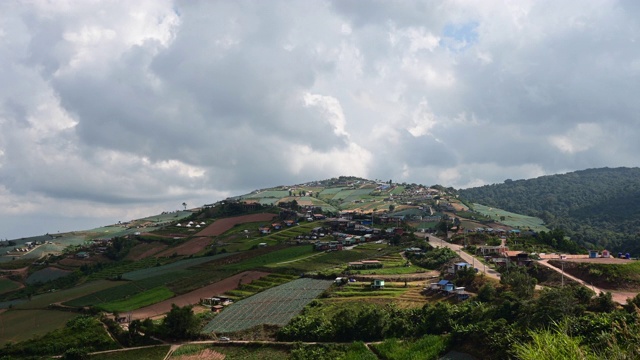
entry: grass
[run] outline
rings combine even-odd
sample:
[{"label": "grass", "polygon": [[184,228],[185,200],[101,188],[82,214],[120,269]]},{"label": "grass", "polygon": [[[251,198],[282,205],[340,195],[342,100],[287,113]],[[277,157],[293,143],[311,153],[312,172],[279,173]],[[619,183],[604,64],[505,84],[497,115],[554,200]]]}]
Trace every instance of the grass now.
[{"label": "grass", "polygon": [[[473,205],[473,209],[482,215],[490,218],[495,221],[497,221],[511,227],[522,229],[526,229],[528,228],[535,231],[549,231],[549,229],[545,227],[542,219],[534,217],[513,213],[496,208],[489,207],[475,203]],[[505,220],[501,220],[501,216],[505,218]]]},{"label": "grass", "polygon": [[[338,272],[342,272],[346,267],[348,262],[349,262],[372,258],[382,255],[375,247],[359,246],[351,250],[336,251],[328,253],[320,253],[321,255],[311,257],[290,263],[286,264],[279,264],[278,267],[282,269],[287,269],[299,272],[310,272],[335,270]],[[366,244],[369,245],[380,247],[380,244]]]},{"label": "grass", "polygon": [[290,357],[289,351],[284,347],[265,344],[247,344],[240,347],[236,346],[202,345],[183,345],[174,352],[170,358],[177,358],[181,356],[194,355],[200,354],[205,357],[206,351],[214,351],[221,354],[224,354],[226,360],[245,360],[279,360],[291,358]]},{"label": "grass", "polygon": [[236,264],[227,265],[223,267],[225,269],[234,270],[239,272],[265,266],[272,264],[279,263],[302,257],[311,254],[313,250],[311,245],[303,245],[299,246],[294,246],[261,255]]},{"label": "grass", "polygon": [[0,344],[3,345],[9,342],[21,342],[36,337],[44,335],[56,329],[62,328],[68,321],[78,316],[77,313],[47,310],[32,310],[28,311],[18,310],[10,310],[0,314]]},{"label": "grass", "polygon": [[170,345],[159,345],[161,346],[156,346],[136,349],[117,351],[92,355],[88,358],[91,360],[127,360],[131,359],[142,360],[153,360],[164,359],[170,348]]},{"label": "grass", "polygon": [[[178,270],[182,270],[212,261],[228,256],[231,254],[219,254],[214,256],[204,257],[200,257],[182,260],[159,266],[148,267],[124,273],[123,272],[122,278],[129,280],[140,280],[161,275],[164,275]],[[150,258],[154,260],[156,259]]]},{"label": "grass", "polygon": [[0,294],[10,292],[16,290],[20,288],[20,284],[11,280],[3,278],[0,278]]},{"label": "grass", "polygon": [[400,341],[396,339],[387,339],[381,343],[371,345],[383,359],[392,360],[434,360],[439,358],[442,353],[443,355],[449,346],[449,341],[446,336],[428,335],[415,341]]},{"label": "grass", "polygon": [[71,274],[71,271],[61,269],[52,267],[48,267],[43,269],[42,269],[35,272],[28,277],[25,282],[28,284],[45,283]]},{"label": "grass", "polygon": [[116,282],[103,280],[99,280],[83,284],[69,289],[59,290],[52,292],[34,296],[31,300],[19,304],[14,307],[17,309],[37,309],[46,308],[49,304],[69,301],[100,291],[106,290],[124,284],[124,282]]},{"label": "grass", "polygon": [[329,297],[334,298],[338,297],[342,298],[361,297],[398,297],[410,289],[404,286],[404,283],[398,284],[386,282],[384,289],[372,290],[369,282],[358,282],[356,283],[349,283],[342,286],[333,288],[330,290]]},{"label": "grass", "polygon": [[166,287],[162,286],[160,287],[154,288],[135,295],[127,299],[98,304],[97,307],[106,311],[112,312],[116,311],[121,312],[125,312],[130,311],[150,305],[166,300],[174,296],[174,293]]},{"label": "grass", "polygon": [[413,265],[409,262],[409,266],[407,266],[407,261],[398,253],[394,254],[390,254],[375,259],[383,262],[383,268],[376,269],[360,270],[352,271],[351,274],[365,274],[388,275],[408,274],[424,272],[428,271],[420,267]]}]

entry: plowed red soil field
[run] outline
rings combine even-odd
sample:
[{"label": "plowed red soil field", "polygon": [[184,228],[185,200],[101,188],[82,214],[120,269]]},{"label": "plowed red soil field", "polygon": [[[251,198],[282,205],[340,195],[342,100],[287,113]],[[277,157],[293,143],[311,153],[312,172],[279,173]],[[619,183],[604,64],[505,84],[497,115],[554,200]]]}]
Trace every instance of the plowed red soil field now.
[{"label": "plowed red soil field", "polygon": [[227,291],[236,289],[240,280],[242,280],[242,284],[247,284],[253,281],[270,274],[266,272],[254,271],[248,271],[230,277],[223,280],[199,289],[189,293],[177,296],[159,303],[132,311],[131,316],[131,320],[150,318],[158,316],[170,312],[172,303],[182,307],[199,303],[200,299],[207,298],[217,295],[221,295]]},{"label": "plowed red soil field", "polygon": [[270,221],[278,215],[268,213],[261,213],[255,214],[219,219],[195,235],[198,236],[217,236],[222,234],[232,228],[236,224],[252,222]]},{"label": "plowed red soil field", "polygon": [[207,247],[211,241],[211,239],[206,237],[196,237],[182,244],[175,247],[169,248],[153,255],[156,257],[165,257],[172,256],[174,253],[178,255],[190,255],[195,254],[199,252]]}]

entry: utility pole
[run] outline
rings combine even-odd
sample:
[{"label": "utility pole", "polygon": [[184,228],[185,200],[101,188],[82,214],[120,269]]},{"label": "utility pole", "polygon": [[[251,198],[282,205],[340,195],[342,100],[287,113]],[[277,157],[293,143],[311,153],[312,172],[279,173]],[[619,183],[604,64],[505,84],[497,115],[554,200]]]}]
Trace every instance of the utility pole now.
[{"label": "utility pole", "polygon": [[564,261],[561,262],[562,266],[562,272],[561,285],[563,288],[564,284]]}]

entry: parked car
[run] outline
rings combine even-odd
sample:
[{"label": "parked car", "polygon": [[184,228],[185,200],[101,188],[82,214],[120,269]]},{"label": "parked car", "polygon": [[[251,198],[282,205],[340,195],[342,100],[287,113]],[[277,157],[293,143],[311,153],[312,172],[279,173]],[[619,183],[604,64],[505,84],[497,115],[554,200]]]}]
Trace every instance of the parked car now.
[{"label": "parked car", "polygon": [[220,336],[219,341],[227,342],[230,341],[230,338],[228,337],[221,337]]}]

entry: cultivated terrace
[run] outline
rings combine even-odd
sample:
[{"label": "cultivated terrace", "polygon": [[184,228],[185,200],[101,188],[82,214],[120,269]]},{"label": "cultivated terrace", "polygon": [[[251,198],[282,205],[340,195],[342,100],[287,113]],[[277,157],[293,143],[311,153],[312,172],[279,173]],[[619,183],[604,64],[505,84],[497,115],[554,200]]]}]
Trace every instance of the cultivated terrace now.
[{"label": "cultivated terrace", "polygon": [[339,178],[265,189],[195,208],[177,210],[101,228],[4,242],[0,265],[0,359],[376,359],[438,359],[446,355],[463,359],[640,359],[640,270],[640,264],[629,255],[581,248],[560,230],[547,228],[542,220],[460,200],[455,189],[348,177]]}]

